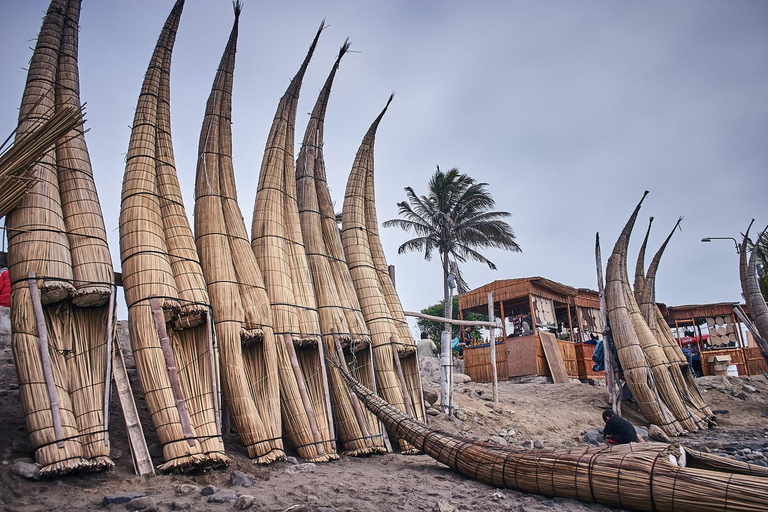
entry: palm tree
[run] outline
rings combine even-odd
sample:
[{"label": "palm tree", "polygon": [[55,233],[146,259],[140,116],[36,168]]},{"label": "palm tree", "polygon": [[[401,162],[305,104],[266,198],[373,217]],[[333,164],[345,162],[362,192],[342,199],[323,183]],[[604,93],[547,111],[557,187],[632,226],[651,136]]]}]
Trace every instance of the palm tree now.
[{"label": "palm tree", "polygon": [[403,243],[398,250],[398,254],[414,251],[423,251],[426,260],[430,260],[435,250],[439,253],[443,269],[445,318],[450,318],[451,305],[448,278],[452,265],[460,287],[466,284],[458,271],[458,264],[473,260],[487,264],[491,269],[496,270],[496,265],[477,250],[488,248],[499,248],[517,252],[521,251],[511,227],[503,219],[511,217],[511,213],[494,211],[495,202],[487,189],[488,183],[479,183],[469,176],[454,168],[445,173],[438,168],[428,183],[428,195],[418,197],[410,186],[405,188],[408,201],[398,202],[400,218],[389,220],[383,223],[383,227],[398,227],[417,236]]}]

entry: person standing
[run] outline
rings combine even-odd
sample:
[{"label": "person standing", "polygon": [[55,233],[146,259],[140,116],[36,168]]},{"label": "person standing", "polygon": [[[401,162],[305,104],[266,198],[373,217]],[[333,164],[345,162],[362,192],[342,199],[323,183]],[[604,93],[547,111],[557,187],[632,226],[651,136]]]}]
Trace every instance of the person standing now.
[{"label": "person standing", "polygon": [[436,346],[432,339],[430,339],[427,332],[421,332],[421,338],[417,344],[417,356],[420,358],[430,358],[435,357]]}]

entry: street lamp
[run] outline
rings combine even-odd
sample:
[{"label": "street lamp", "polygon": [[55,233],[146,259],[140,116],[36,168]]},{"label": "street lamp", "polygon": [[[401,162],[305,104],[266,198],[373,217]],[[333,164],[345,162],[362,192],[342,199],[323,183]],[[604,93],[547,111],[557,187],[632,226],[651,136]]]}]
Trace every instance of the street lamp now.
[{"label": "street lamp", "polygon": [[734,242],[737,254],[740,254],[740,248],[738,243],[735,238],[731,237],[706,237],[701,239],[701,242],[705,242],[707,243],[712,241],[713,240],[731,240]]}]

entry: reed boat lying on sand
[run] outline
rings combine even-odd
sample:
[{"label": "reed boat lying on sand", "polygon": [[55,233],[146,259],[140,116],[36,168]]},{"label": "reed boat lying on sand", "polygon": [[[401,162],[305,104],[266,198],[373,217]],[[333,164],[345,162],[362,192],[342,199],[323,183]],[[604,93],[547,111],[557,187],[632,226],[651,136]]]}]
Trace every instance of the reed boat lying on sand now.
[{"label": "reed boat lying on sand", "polygon": [[405,415],[358,382],[329,357],[330,364],[335,365],[359,399],[397,436],[436,460],[470,478],[498,487],[511,488],[519,491],[573,499],[640,511],[701,512],[740,512],[764,510],[768,501],[768,468],[728,459],[685,448],[679,445],[660,443],[638,443],[601,447],[582,447],[554,450],[532,450],[518,451],[487,443],[457,438],[434,429]]}]

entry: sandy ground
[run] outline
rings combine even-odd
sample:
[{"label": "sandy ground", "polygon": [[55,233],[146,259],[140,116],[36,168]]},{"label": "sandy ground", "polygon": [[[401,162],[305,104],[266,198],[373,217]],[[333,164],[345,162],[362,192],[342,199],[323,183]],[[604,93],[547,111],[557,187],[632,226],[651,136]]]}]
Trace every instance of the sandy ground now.
[{"label": "sandy ground", "polygon": [[[37,481],[23,479],[10,470],[17,460],[31,461],[33,450],[26,433],[10,348],[5,339],[0,342],[0,503],[6,511],[89,510],[209,510],[236,510],[250,502],[249,510],[290,511],[392,511],[399,510],[454,511],[581,511],[614,510],[608,507],[499,489],[463,477],[428,457],[391,454],[361,458],[342,457],[338,462],[299,467],[284,461],[266,467],[252,465],[233,433],[226,445],[233,462],[227,469],[192,475],[161,475],[147,478],[134,476],[118,401],[113,400],[110,434],[116,467],[109,472]],[[499,408],[492,408],[490,384],[468,383],[456,386],[457,418],[440,414],[427,416],[432,427],[464,437],[482,439],[503,434],[511,446],[523,446],[537,441],[546,448],[582,445],[585,430],[602,426],[600,415],[606,405],[604,387],[585,384],[499,383]],[[713,409],[720,410],[718,427],[675,440],[687,444],[715,449],[749,447],[768,450],[768,384],[763,377],[750,379],[710,377],[700,380],[706,399]],[[148,496],[123,504],[103,505],[104,496],[142,494]],[[229,501],[211,504],[200,490],[212,484],[221,490],[213,495]],[[252,486],[233,485],[231,477],[238,470],[253,478]],[[435,393],[439,388],[427,363],[425,391]],[[143,425],[149,445],[158,441],[145,413]],[[625,416],[638,426],[646,426],[641,417],[625,406]],[[147,411],[139,395],[137,401],[140,411]],[[745,393],[745,384],[757,390]],[[238,499],[238,494],[254,497]]]}]

